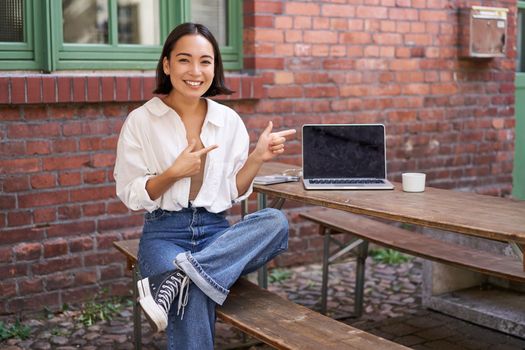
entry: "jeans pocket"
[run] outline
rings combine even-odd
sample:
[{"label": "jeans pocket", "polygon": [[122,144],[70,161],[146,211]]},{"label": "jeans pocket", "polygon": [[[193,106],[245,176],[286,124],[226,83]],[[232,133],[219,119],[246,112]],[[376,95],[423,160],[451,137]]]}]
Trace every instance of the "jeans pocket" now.
[{"label": "jeans pocket", "polygon": [[148,222],[156,221],[162,218],[167,212],[164,210],[159,208],[152,212],[147,212],[145,215],[145,221]]}]

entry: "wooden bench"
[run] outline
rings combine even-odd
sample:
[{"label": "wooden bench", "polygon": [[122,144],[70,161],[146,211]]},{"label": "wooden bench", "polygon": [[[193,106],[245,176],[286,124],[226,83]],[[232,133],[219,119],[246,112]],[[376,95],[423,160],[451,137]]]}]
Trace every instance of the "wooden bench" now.
[{"label": "wooden bench", "polygon": [[[389,349],[408,349],[403,346],[384,339],[324,316],[309,309],[282,298],[244,279],[240,279],[231,289],[230,293],[224,305],[217,308],[217,316],[225,322],[277,349],[293,349],[297,350],[362,349],[372,350]],[[133,271],[134,281],[134,296],[136,302],[136,281],[138,276],[136,264],[137,260],[138,240],[127,240],[113,243],[116,248],[125,255],[129,269]],[[141,349],[141,315],[138,303],[134,302],[134,335],[135,349]]]},{"label": "wooden bench", "polygon": [[[328,274],[328,267],[336,256],[360,245],[357,255],[355,299],[355,315],[360,317],[362,308],[365,264],[368,247],[366,242],[371,242],[416,256],[446,264],[468,269],[482,273],[520,282],[525,282],[525,273],[519,260],[510,256],[500,255],[443,241],[400,228],[359,215],[333,209],[317,208],[299,214],[304,218],[319,224],[319,231],[324,237],[323,271],[322,290],[322,313],[326,313],[326,301]],[[359,239],[343,246],[339,241],[341,248],[335,257],[329,257],[330,243],[333,239],[332,235],[342,233],[351,234]]]}]

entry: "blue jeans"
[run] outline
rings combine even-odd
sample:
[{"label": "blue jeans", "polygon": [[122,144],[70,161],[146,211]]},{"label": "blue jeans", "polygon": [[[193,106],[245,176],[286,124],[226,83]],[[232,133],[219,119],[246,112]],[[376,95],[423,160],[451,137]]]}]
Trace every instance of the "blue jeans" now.
[{"label": "blue jeans", "polygon": [[286,250],[288,245],[288,223],[286,217],[278,210],[268,208],[245,216],[242,220],[230,227],[223,213],[209,213],[205,209],[192,207],[175,212],[171,212],[160,209],[146,214],[142,237],[140,241],[138,257],[141,274],[143,278],[175,269],[175,264],[185,272],[191,280],[188,303],[185,309],[183,319],[177,315],[176,304],[170,309],[166,331],[168,348],[180,350],[191,349],[202,350],[213,349],[216,304],[222,304],[227,296],[231,286],[241,275],[255,271],[280,253]]}]

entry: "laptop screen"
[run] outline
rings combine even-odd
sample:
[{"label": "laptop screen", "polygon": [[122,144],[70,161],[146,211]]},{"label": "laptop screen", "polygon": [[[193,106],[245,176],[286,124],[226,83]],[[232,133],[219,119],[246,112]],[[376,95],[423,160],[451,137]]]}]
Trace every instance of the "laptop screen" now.
[{"label": "laptop screen", "polygon": [[384,126],[380,124],[344,125],[337,125],[303,125],[303,173],[305,179],[320,178],[386,178],[385,138]]}]

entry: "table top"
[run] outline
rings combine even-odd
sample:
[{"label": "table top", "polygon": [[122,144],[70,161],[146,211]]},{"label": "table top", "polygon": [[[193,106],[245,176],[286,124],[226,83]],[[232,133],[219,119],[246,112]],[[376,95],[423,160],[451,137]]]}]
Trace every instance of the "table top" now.
[{"label": "table top", "polygon": [[[512,199],[451,190],[426,187],[425,192],[419,193],[404,193],[400,183],[394,183],[395,190],[305,190],[302,181],[293,182],[269,185],[254,185],[255,191],[264,194],[310,204],[343,210],[355,213],[407,223],[436,228],[501,241],[512,241],[525,245],[525,202]],[[271,162],[263,164],[260,175],[276,174],[293,167],[288,164]]]}]

